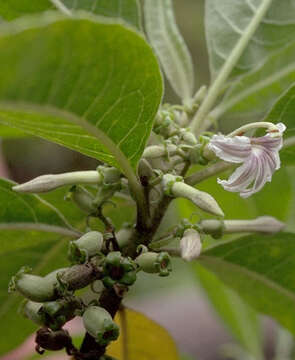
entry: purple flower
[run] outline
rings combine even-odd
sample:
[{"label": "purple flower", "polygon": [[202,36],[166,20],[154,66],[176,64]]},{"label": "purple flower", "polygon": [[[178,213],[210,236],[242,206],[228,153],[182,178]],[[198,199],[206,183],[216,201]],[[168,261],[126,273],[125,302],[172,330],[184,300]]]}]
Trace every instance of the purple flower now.
[{"label": "purple flower", "polygon": [[214,135],[208,144],[208,148],[214,152],[216,156],[225,161],[232,163],[239,163],[243,164],[235,170],[228,180],[224,180],[218,179],[218,183],[222,185],[225,190],[233,192],[239,192],[241,197],[246,198],[262,189],[266,182],[270,182],[274,171],[280,168],[280,164],[279,151],[282,146],[282,135],[286,128],[283,123],[276,124],[277,131],[268,132],[265,136],[259,137],[234,136]]}]

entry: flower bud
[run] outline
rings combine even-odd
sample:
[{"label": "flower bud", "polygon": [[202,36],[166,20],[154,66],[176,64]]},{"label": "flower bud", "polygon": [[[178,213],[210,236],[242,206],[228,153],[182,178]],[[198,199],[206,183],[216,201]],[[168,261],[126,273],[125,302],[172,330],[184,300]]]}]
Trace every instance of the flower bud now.
[{"label": "flower bud", "polygon": [[115,284],[119,284],[129,286],[133,284],[136,280],[136,265],[132,259],[128,258],[122,256],[120,252],[112,252],[107,255],[103,268],[103,272],[104,276],[103,278],[103,282],[106,287],[111,287],[115,285]]},{"label": "flower bud", "polygon": [[73,263],[83,263],[87,261],[91,257],[99,254],[102,248],[103,242],[103,236],[100,232],[94,231],[90,231],[82,236],[77,240],[70,242],[69,247],[69,256],[68,254],[69,260]]},{"label": "flower bud", "polygon": [[133,230],[131,227],[124,227],[120,229],[116,235],[116,237],[118,244],[120,248],[121,249],[127,246],[129,243]]},{"label": "flower bud", "polygon": [[68,185],[83,184],[98,184],[101,180],[101,175],[96,171],[79,171],[75,172],[72,172],[60,174],[55,174],[43,175],[38,177],[23,184],[17,185],[13,187],[14,191],[26,193],[41,193],[51,191],[57,188]]},{"label": "flower bud", "polygon": [[202,245],[199,233],[196,230],[192,229],[186,229],[184,233],[182,239],[181,237],[180,243],[181,255],[184,260],[189,261],[198,258],[200,254],[202,249]]},{"label": "flower bud", "polygon": [[204,220],[199,223],[203,231],[208,234],[213,234],[220,229],[221,224],[223,227],[223,233],[256,232],[265,233],[265,234],[269,233],[271,234],[276,233],[280,231],[284,228],[285,224],[279,221],[275,218],[270,216],[264,216],[251,220],[226,220],[221,223],[220,221],[216,220]]},{"label": "flower bud", "polygon": [[39,311],[42,307],[43,303],[39,303],[28,300],[25,304],[22,310],[23,315],[29,319],[36,324],[42,326],[44,325],[42,316],[40,315]]},{"label": "flower bud", "polygon": [[177,154],[178,148],[176,145],[172,144],[168,144],[167,146],[159,145],[153,145],[146,148],[145,149],[142,156],[145,158],[154,159],[169,155],[172,156]]},{"label": "flower bud", "polygon": [[138,256],[135,261],[144,272],[151,273],[157,273],[161,276],[168,276],[172,269],[171,266],[171,259],[168,253],[166,252],[157,253],[155,252],[145,252]]},{"label": "flower bud", "polygon": [[56,275],[61,270],[57,270],[51,273],[44,277],[41,277],[36,275],[28,274],[29,270],[26,268],[22,268],[11,280],[9,286],[9,291],[17,290],[26,298],[35,302],[42,302],[54,300],[58,298],[58,294],[57,289],[58,281]]},{"label": "flower bud", "polygon": [[106,310],[101,307],[95,306],[89,306],[86,310],[83,315],[83,323],[86,330],[96,341],[99,345],[104,346],[108,345],[111,341],[116,340],[119,336],[119,328],[117,324],[113,320],[110,314]]},{"label": "flower bud", "polygon": [[78,207],[84,212],[88,214],[92,214],[96,213],[97,209],[97,208],[94,203],[94,199],[91,193],[89,192],[84,188],[80,186],[74,186],[70,191],[70,196],[71,198]]},{"label": "flower bud", "polygon": [[182,197],[187,199],[191,201],[198,207],[204,211],[214,215],[223,217],[224,213],[223,212],[214,198],[209,194],[205,192],[200,191],[193,187],[184,183],[181,178],[174,176],[170,174],[163,175],[162,183],[166,194],[171,196],[178,197]]},{"label": "flower bud", "polygon": [[48,302],[44,303],[40,309],[39,309],[38,313],[42,320],[42,323],[53,330],[59,330],[65,323],[69,321],[75,317],[75,313],[77,309],[81,309],[81,303],[76,298],[72,298],[68,300],[62,299],[55,301]]}]

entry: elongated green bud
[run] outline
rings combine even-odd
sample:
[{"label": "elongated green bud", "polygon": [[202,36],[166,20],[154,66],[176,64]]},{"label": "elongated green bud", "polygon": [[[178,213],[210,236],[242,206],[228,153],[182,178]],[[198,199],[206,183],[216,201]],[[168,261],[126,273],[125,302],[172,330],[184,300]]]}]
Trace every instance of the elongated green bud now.
[{"label": "elongated green bud", "polygon": [[84,188],[80,186],[75,186],[70,190],[70,195],[75,204],[84,212],[88,214],[92,214],[96,213],[97,209],[97,208],[94,203],[94,198],[90,192],[89,192]]},{"label": "elongated green bud", "polygon": [[26,298],[35,302],[42,302],[54,300],[58,298],[57,286],[58,284],[57,273],[62,270],[57,270],[51,273],[44,277],[42,277],[35,275],[29,274],[30,269],[26,268],[22,268],[11,280],[9,286],[9,291],[17,290],[19,292]]},{"label": "elongated green bud", "polygon": [[148,147],[144,150],[143,157],[146,158],[154,159],[162,157],[168,155],[172,156],[177,154],[178,148],[176,145],[172,144],[168,144],[167,146],[159,145],[153,145]]},{"label": "elongated green bud", "polygon": [[199,233],[196,230],[192,229],[187,229],[186,231],[185,229],[183,236],[180,241],[180,245],[181,253],[182,258],[187,261],[190,261],[199,257],[200,254],[202,249],[202,245]]},{"label": "elongated green bud", "polygon": [[43,304],[41,303],[39,303],[28,300],[25,304],[22,310],[23,313],[25,317],[26,317],[36,324],[39,325],[44,325],[42,316],[41,315],[39,312]]},{"label": "elongated green bud", "polygon": [[119,328],[117,324],[113,320],[110,314],[106,310],[101,307],[95,306],[89,306],[86,310],[83,315],[83,323],[86,330],[96,341],[99,344],[103,346],[107,345],[112,341],[117,339],[119,335]]},{"label": "elongated green bud", "polygon": [[135,261],[144,272],[151,273],[157,273],[161,276],[168,276],[172,269],[171,266],[171,259],[168,253],[166,252],[157,253],[155,252],[145,252],[138,256]]},{"label": "elongated green bud", "polygon": [[267,233],[271,234],[276,233],[282,230],[286,225],[275,218],[270,216],[263,216],[252,220],[226,220],[222,222],[218,220],[204,220],[200,222],[200,226],[205,233],[213,235],[220,231],[222,227],[222,232],[227,234],[231,233],[258,232],[267,234]]},{"label": "elongated green bud", "polygon": [[74,263],[83,263],[87,261],[91,257],[99,254],[102,248],[103,242],[103,236],[100,232],[94,231],[90,231],[82,236],[77,240],[70,242],[69,247],[69,260]]},{"label": "elongated green bud", "polygon": [[214,198],[209,194],[205,192],[200,191],[193,187],[184,183],[182,178],[174,176],[170,174],[165,174],[163,178],[162,182],[165,193],[168,195],[176,197],[182,197],[187,199],[191,201],[198,207],[204,211],[214,215],[223,217],[224,213],[223,212]]},{"label": "elongated green bud", "polygon": [[17,185],[13,187],[14,191],[26,193],[39,193],[48,192],[60,187],[68,185],[83,184],[98,184],[102,179],[101,174],[97,171],[79,171],[75,172],[72,172],[60,174],[53,174],[43,175],[38,177],[23,184]]}]

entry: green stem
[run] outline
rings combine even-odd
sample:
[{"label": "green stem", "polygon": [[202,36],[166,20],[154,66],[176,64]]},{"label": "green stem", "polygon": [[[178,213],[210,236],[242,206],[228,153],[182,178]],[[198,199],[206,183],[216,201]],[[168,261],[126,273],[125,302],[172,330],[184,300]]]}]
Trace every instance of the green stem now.
[{"label": "green stem", "polygon": [[234,68],[248,44],[252,37],[256,31],[261,21],[265,15],[271,4],[272,0],[263,0],[260,6],[248,26],[230,54],[227,60],[224,64],[215,80],[209,90],[207,96],[193,120],[192,119],[191,127],[194,132],[199,133],[202,129],[203,122],[205,121],[206,117],[215,103],[222,89],[230,74]]},{"label": "green stem", "polygon": [[222,161],[216,163],[215,164],[193,174],[185,178],[185,182],[189,185],[193,186],[213,176],[218,174],[235,166],[236,164],[229,163]]}]

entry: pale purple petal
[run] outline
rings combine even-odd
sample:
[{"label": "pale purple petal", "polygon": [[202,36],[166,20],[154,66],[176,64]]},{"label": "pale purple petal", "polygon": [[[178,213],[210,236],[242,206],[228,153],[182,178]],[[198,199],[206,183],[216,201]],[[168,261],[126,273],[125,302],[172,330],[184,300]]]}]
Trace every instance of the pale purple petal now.
[{"label": "pale purple petal", "polygon": [[249,160],[235,170],[228,180],[224,180],[218,179],[217,182],[222,185],[225,190],[232,192],[241,192],[245,189],[252,183],[255,178],[256,172],[256,168],[257,167],[253,166],[253,162],[250,158]]},{"label": "pale purple petal", "polygon": [[207,147],[211,150],[222,160],[234,163],[241,163],[245,161],[249,157],[251,153],[251,149],[250,138],[243,136],[227,137],[223,135],[214,135],[211,139]]}]

